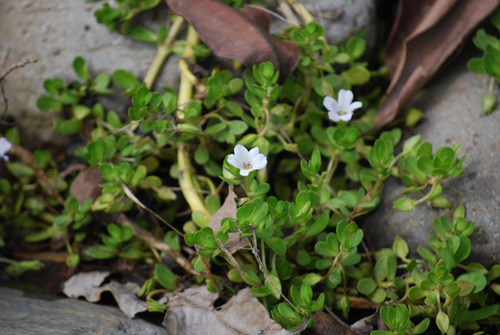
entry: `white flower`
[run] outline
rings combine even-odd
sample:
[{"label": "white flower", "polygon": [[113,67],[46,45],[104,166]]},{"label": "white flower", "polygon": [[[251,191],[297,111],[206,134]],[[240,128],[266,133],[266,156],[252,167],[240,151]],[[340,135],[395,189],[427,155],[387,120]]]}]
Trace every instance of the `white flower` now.
[{"label": "white flower", "polygon": [[267,160],[266,156],[260,153],[258,147],[252,148],[249,152],[243,145],[237,144],[234,149],[234,154],[230,154],[227,159],[228,163],[239,169],[242,176],[247,176],[251,171],[263,169],[267,164]]},{"label": "white flower", "polygon": [[354,110],[358,109],[362,107],[362,103],[358,101],[352,102],[353,98],[353,93],[349,90],[345,90],[341,89],[338,93],[338,102],[330,96],[325,97],[323,101],[324,106],[328,111],[328,116],[332,121],[337,122],[340,120],[345,121],[351,120]]},{"label": "white flower", "polygon": [[12,145],[6,138],[2,137],[0,139],[0,159],[2,159],[2,158],[6,161],[10,160],[9,159],[9,157],[5,154],[11,149]]}]

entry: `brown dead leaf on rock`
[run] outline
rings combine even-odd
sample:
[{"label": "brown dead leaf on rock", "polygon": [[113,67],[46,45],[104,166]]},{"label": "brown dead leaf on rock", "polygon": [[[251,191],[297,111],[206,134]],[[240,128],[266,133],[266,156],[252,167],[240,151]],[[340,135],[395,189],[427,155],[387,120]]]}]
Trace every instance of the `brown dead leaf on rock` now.
[{"label": "brown dead leaf on rock", "polygon": [[256,6],[248,6],[242,9],[236,9],[216,0],[165,0],[170,8],[183,17],[191,24],[205,44],[218,56],[238,60],[247,67],[251,67],[255,64],[270,61],[283,78],[289,75],[297,66],[300,56],[300,49],[294,42],[279,40],[268,33],[271,21],[269,13]]},{"label": "brown dead leaf on rock", "polygon": [[140,290],[139,284],[131,283],[120,284],[116,280],[102,286],[103,281],[111,274],[108,272],[103,272],[96,271],[92,272],[80,273],[73,276],[64,283],[63,293],[70,298],[76,298],[83,296],[88,302],[96,302],[100,300],[102,292],[108,291],[111,292],[119,307],[128,318],[133,318],[136,314],[148,310],[147,304],[138,298],[137,294]]},{"label": "brown dead leaf on rock", "polygon": [[416,92],[428,82],[450,56],[454,53],[471,31],[493,11],[498,5],[498,0],[484,0],[480,1],[464,0],[400,0],[397,17],[386,45],[386,57],[385,61],[391,75],[391,82],[378,109],[378,113],[375,120],[375,126],[380,127],[393,120],[399,110],[405,106]]},{"label": "brown dead leaf on rock", "polygon": [[219,298],[218,294],[209,292],[204,286],[186,289],[182,292],[176,292],[168,294],[168,308],[164,319],[163,325],[169,334],[185,335],[200,334],[237,335],[243,334],[284,335],[291,335],[292,333],[284,329],[271,318],[266,308],[256,298],[252,297],[250,288],[242,289],[224,305],[217,309],[212,304]]}]

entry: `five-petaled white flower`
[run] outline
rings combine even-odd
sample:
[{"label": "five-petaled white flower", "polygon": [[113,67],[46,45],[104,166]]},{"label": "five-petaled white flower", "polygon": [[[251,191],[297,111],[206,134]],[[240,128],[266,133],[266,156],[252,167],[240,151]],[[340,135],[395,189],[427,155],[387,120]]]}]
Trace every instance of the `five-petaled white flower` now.
[{"label": "five-petaled white flower", "polygon": [[252,148],[249,152],[243,145],[237,144],[234,149],[234,154],[230,154],[227,159],[228,163],[239,169],[242,176],[247,176],[251,171],[263,169],[267,164],[267,160],[266,155],[259,153],[259,147]]},{"label": "five-petaled white flower", "polygon": [[337,122],[341,120],[343,121],[347,121],[351,120],[354,110],[358,109],[362,107],[362,103],[358,101],[352,102],[353,98],[353,93],[349,90],[345,90],[341,89],[338,93],[338,101],[329,96],[324,98],[323,103],[325,107],[328,111],[328,116],[332,121]]},{"label": "five-petaled white flower", "polygon": [[8,162],[9,158],[6,154],[10,149],[11,149],[12,145],[6,138],[2,137],[0,139],[0,159],[3,159]]}]

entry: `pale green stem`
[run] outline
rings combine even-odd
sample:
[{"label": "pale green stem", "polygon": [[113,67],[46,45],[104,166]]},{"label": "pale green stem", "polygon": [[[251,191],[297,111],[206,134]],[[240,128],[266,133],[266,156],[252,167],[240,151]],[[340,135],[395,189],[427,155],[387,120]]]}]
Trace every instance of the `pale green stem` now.
[{"label": "pale green stem", "polygon": [[[177,160],[178,166],[179,184],[185,199],[192,211],[201,211],[210,218],[210,215],[204,204],[204,200],[198,191],[199,186],[193,175],[193,170],[187,145],[183,142],[179,142]],[[189,26],[183,57],[179,62],[179,68],[181,69],[178,101],[178,105],[183,105],[192,99],[193,89],[192,85],[193,81],[192,75],[187,67],[187,63],[185,59],[195,62],[195,55],[191,47],[199,43],[199,38],[193,27]],[[178,110],[178,118],[183,120],[184,114]]]},{"label": "pale green stem", "polygon": [[184,22],[184,18],[177,16],[174,21],[165,40],[162,44],[158,46],[158,50],[156,55],[144,79],[144,83],[148,89],[152,89],[151,88],[163,64],[168,56],[172,50],[172,45]]}]

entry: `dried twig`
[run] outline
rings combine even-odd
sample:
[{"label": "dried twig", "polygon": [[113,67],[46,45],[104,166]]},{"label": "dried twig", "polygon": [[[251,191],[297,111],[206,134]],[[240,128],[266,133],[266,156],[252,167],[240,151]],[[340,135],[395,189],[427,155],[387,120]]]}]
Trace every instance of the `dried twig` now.
[{"label": "dried twig", "polygon": [[245,275],[239,264],[229,251],[227,250],[221,241],[217,239],[216,242],[219,247],[224,254],[227,258],[227,259],[235,269],[244,281],[248,283],[248,280]]},{"label": "dried twig", "polygon": [[15,69],[18,68],[24,67],[26,64],[33,63],[37,62],[39,60],[36,58],[32,58],[21,61],[12,65],[5,70],[0,74],[0,81],[1,81],[11,72]]},{"label": "dried twig", "polygon": [[141,208],[145,210],[157,219],[164,223],[166,225],[171,229],[178,233],[180,236],[184,236],[184,234],[152,210],[143,204],[133,193],[125,184],[122,184],[122,188],[126,195],[135,203]]},{"label": "dried twig", "polygon": [[3,79],[11,72],[15,69],[18,68],[22,67],[29,63],[33,63],[38,61],[38,59],[36,58],[31,58],[17,63],[9,67],[0,74],[0,87],[1,93],[4,103],[4,111],[2,115],[6,114],[8,110],[8,100],[6,96],[5,95]]},{"label": "dried twig", "polygon": [[167,255],[171,257],[183,268],[188,272],[194,275],[202,276],[206,276],[194,270],[192,265],[187,258],[171,247],[156,237],[151,233],[143,229],[137,225],[129,219],[122,213],[117,218],[117,224],[124,226],[128,226],[132,228],[135,236],[141,240],[147,243],[154,248],[163,252]]}]

